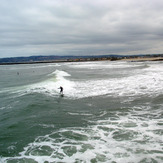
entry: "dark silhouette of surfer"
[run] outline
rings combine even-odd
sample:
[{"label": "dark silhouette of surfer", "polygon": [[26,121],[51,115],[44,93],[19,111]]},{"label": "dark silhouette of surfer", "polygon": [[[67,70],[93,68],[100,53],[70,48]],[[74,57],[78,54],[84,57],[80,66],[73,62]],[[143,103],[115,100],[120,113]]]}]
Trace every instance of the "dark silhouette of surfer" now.
[{"label": "dark silhouette of surfer", "polygon": [[60,89],[60,94],[63,95],[63,87],[61,86],[57,89]]}]

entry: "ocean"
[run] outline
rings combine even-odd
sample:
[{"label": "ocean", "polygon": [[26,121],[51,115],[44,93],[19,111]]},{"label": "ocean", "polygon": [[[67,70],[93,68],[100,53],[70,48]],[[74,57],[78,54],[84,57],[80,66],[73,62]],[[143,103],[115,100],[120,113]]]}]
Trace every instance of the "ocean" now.
[{"label": "ocean", "polygon": [[[36,64],[10,65],[0,65],[0,163],[99,163],[163,163],[163,62],[159,61],[153,62],[101,61],[96,62],[75,62]],[[63,88],[64,97],[59,94],[61,85]]]}]

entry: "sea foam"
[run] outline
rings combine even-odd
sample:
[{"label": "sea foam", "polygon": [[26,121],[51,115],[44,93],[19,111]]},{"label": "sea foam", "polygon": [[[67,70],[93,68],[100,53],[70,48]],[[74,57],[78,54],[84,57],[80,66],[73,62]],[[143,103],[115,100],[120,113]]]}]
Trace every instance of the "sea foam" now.
[{"label": "sea foam", "polygon": [[[18,153],[21,156],[4,158],[2,159],[4,162],[8,160],[23,161],[29,161],[29,159],[34,162],[44,163],[45,161],[52,162],[64,162],[68,163],[75,162],[87,162],[85,163],[94,162],[121,162],[119,163],[128,162],[150,162],[154,161],[159,163],[161,163],[162,151],[162,147],[160,143],[162,142],[162,137],[161,133],[155,131],[160,131],[162,127],[158,123],[159,119],[161,122],[161,118],[156,120],[153,119],[149,122],[149,118],[144,116],[142,120],[142,114],[149,113],[150,107],[146,106],[142,107],[136,107],[132,110],[124,115],[117,111],[117,116],[113,119],[107,119],[95,121],[93,125],[85,127],[74,127],[62,129],[51,133],[44,136],[40,136],[33,142],[27,145],[22,152]],[[150,115],[154,116],[158,113],[153,113]]]},{"label": "sea foam", "polygon": [[[58,94],[59,90],[58,89],[61,85],[64,89],[65,98],[81,98],[106,95],[104,96],[132,96],[132,97],[136,96],[145,95],[152,96],[161,94],[163,91],[163,71],[159,66],[155,65],[154,66],[154,67],[145,66],[147,67],[143,69],[134,70],[133,74],[128,76],[120,77],[122,78],[111,78],[113,79],[107,78],[101,79],[97,77],[98,78],[88,80],[86,81],[78,80],[74,80],[72,76],[68,72],[60,70],[57,70],[47,75],[47,79],[46,80],[39,83],[31,84],[33,85],[28,86],[27,92],[34,92],[45,93],[53,96]],[[88,68],[88,65],[82,64],[78,65],[72,65],[70,66],[74,68],[78,67],[83,68]],[[90,64],[89,66],[97,68],[102,67],[106,67],[106,65],[102,65]],[[141,66],[139,65],[132,65],[132,67]],[[113,67],[118,65],[109,65],[110,67],[113,66]],[[126,67],[132,68],[128,65],[124,67]],[[120,63],[123,65],[124,66],[124,63]]]}]

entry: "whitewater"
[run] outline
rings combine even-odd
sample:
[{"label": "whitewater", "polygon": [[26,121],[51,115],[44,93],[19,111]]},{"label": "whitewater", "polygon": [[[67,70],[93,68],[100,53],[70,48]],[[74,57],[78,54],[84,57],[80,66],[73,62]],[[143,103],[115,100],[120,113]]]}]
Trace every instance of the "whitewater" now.
[{"label": "whitewater", "polygon": [[[145,163],[154,162],[159,163],[163,162],[163,102],[163,61],[151,62],[152,61],[141,62],[111,61],[99,61],[97,62],[75,62],[18,65],[4,65],[0,66],[0,136],[0,162],[5,163],[25,162],[34,163],[94,163],[98,162],[113,163]],[[64,89],[64,97],[61,96],[58,89],[61,85]]]}]

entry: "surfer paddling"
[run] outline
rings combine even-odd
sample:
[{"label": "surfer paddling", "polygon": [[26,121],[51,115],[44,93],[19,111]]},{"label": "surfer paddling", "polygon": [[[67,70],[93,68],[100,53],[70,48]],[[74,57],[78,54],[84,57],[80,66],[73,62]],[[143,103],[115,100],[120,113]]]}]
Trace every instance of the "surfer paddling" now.
[{"label": "surfer paddling", "polygon": [[60,89],[60,94],[63,95],[63,87],[61,86],[57,89]]}]

